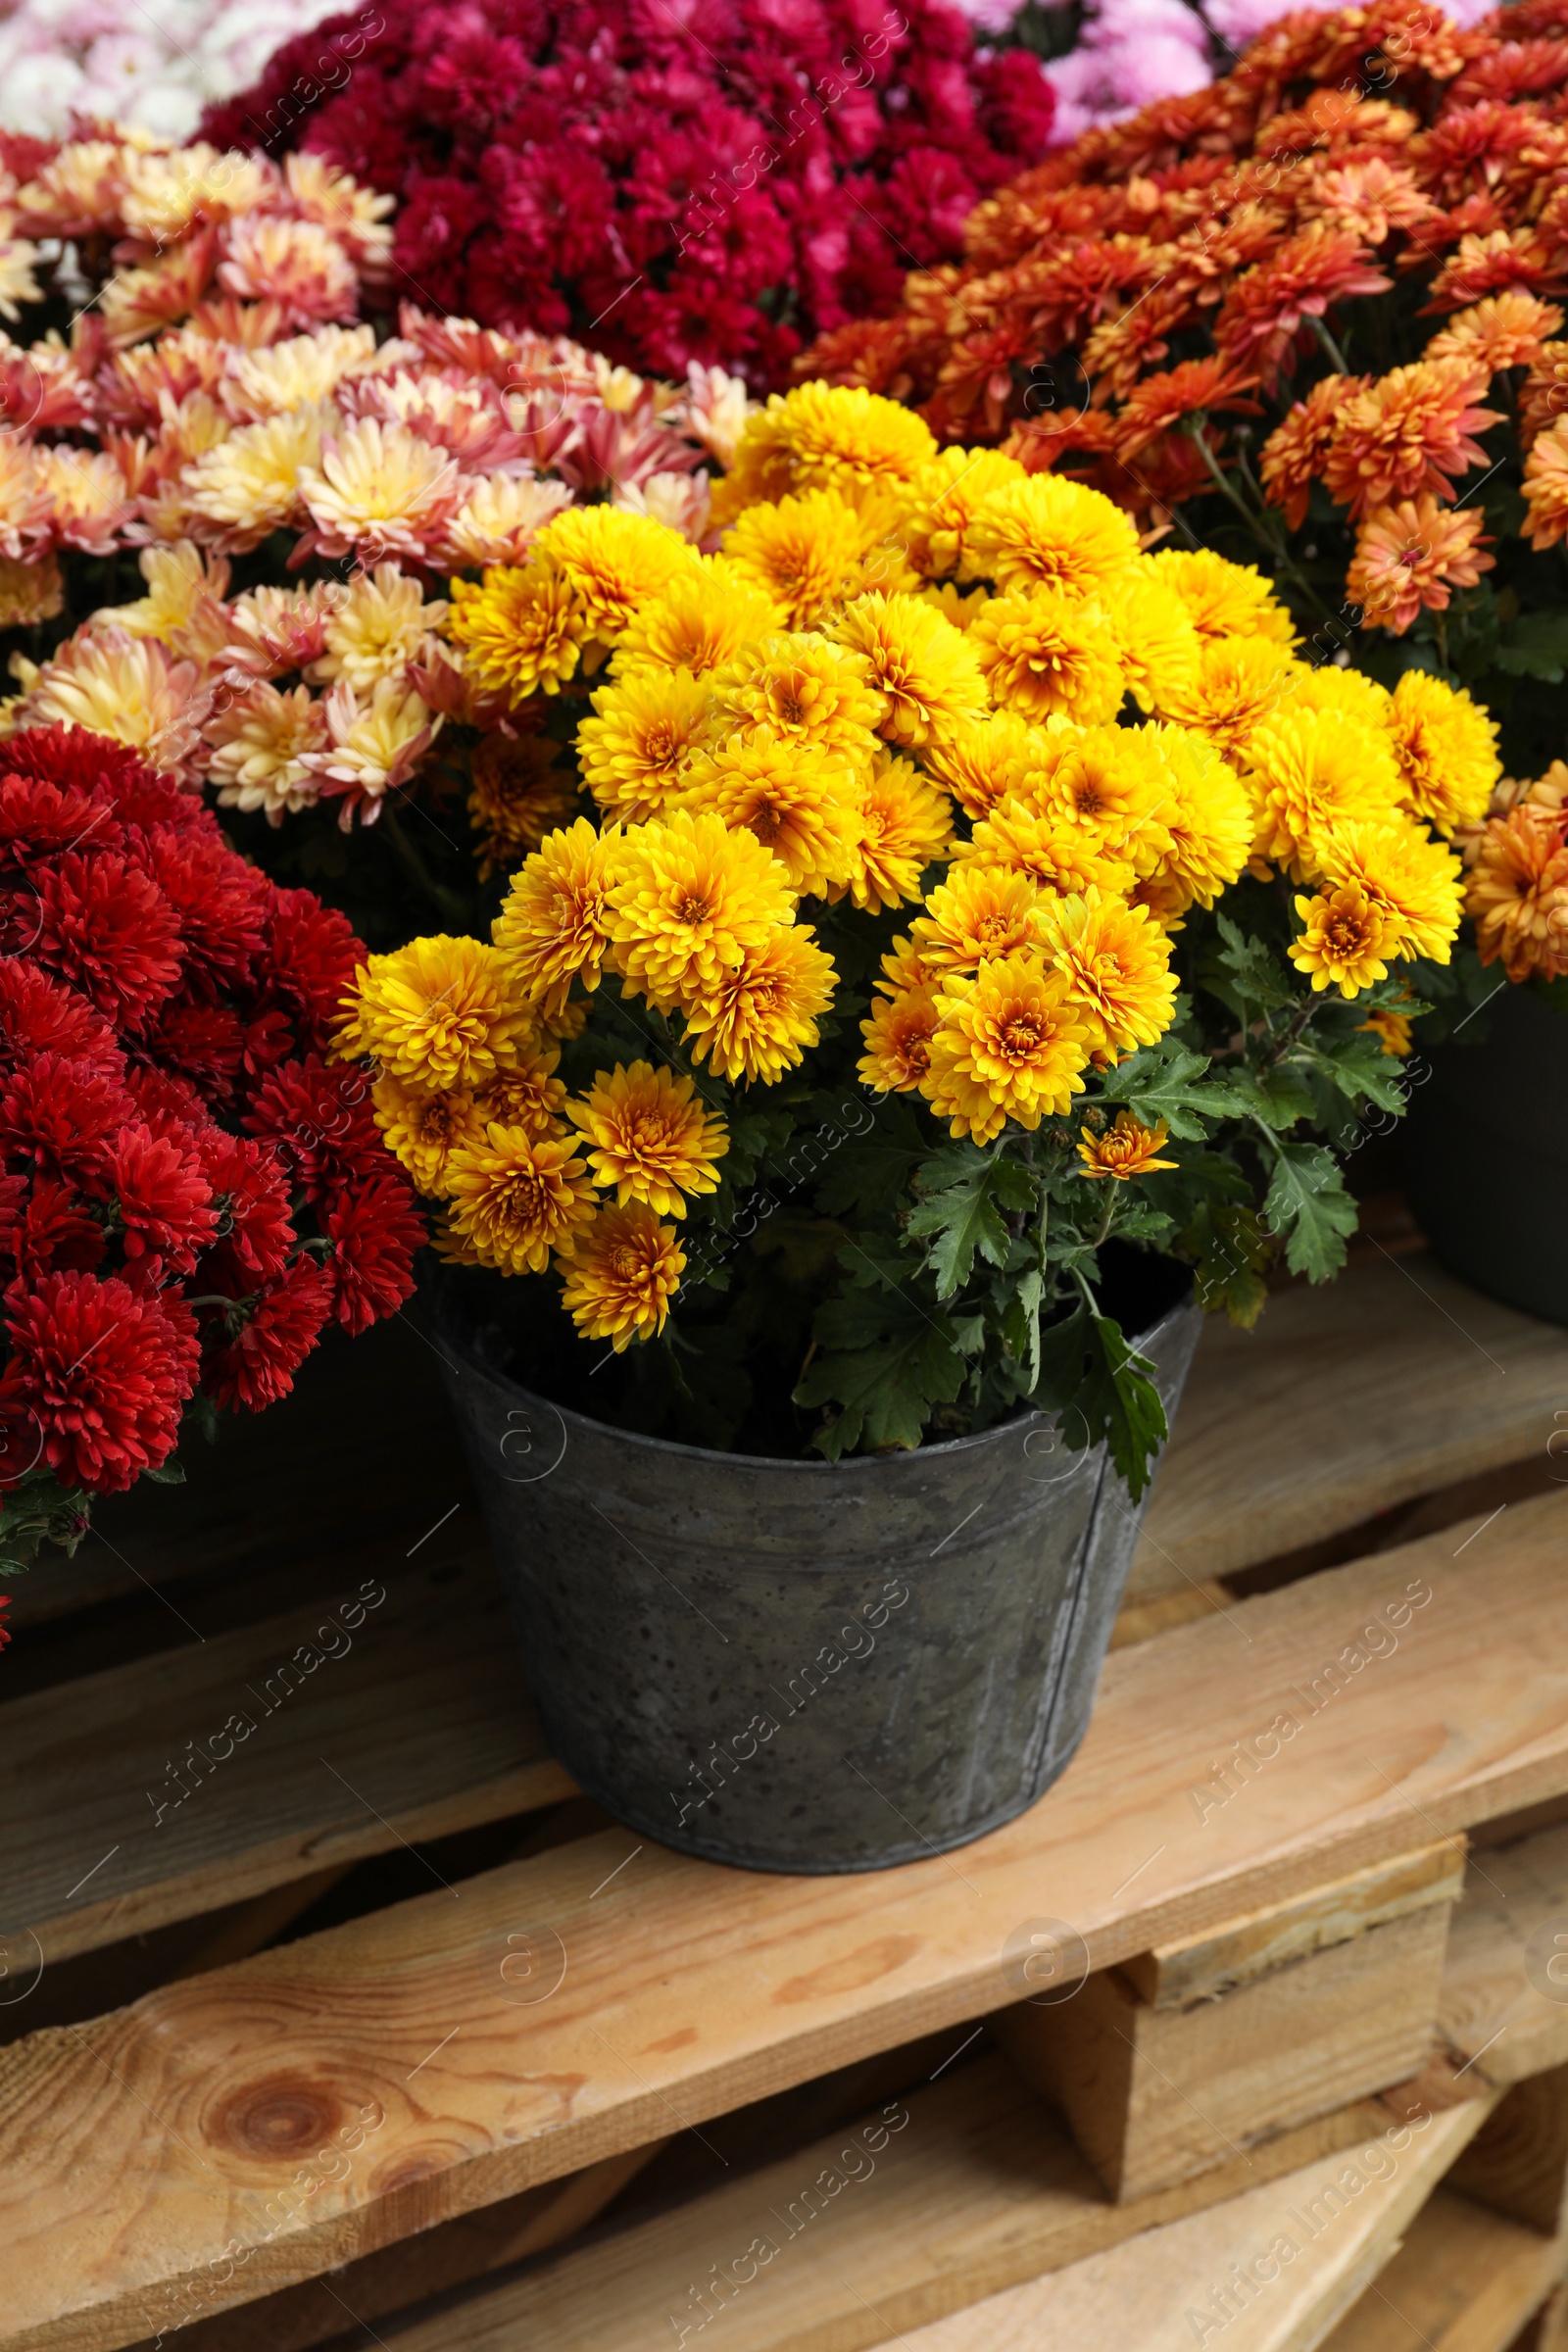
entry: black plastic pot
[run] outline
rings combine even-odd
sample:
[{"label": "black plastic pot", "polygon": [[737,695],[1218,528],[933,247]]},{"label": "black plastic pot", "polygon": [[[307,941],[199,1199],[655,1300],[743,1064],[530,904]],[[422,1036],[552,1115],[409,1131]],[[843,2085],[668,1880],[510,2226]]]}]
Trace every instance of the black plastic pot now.
[{"label": "black plastic pot", "polygon": [[1485,1034],[1472,1043],[1462,1034],[1428,1054],[1431,1075],[1412,1087],[1403,1142],[1404,1186],[1411,1210],[1441,1263],[1482,1292],[1536,1315],[1568,1324],[1568,1020],[1526,990],[1505,985],[1485,1010]]},{"label": "black plastic pot", "polygon": [[[897,1455],[827,1462],[707,1451],[608,1427],[536,1396],[508,1377],[501,1287],[465,1273],[436,1283],[426,1296],[543,1726],[555,1752],[586,1791],[624,1822],[668,1845],[732,1864],[800,1874],[882,1868],[965,1843],[1029,1807],[1063,1771],[1083,1736],[1142,1518],[1101,1446],[1075,1449],[1054,1417],[1033,1411],[978,1435]],[[1166,1299],[1139,1344],[1155,1363],[1168,1416],[1173,1416],[1200,1322],[1184,1270],[1152,1261]]]}]

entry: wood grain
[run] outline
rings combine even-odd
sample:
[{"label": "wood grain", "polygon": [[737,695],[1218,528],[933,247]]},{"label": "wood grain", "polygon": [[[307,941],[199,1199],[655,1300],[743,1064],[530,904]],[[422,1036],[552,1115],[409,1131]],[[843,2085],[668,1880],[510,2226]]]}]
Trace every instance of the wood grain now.
[{"label": "wood grain", "polygon": [[[1510,1513],[1460,1553],[1451,1535],[1269,1594],[1111,1658],[1091,1729],[1073,1767],[1031,1813],[959,1853],[861,1878],[804,1880],[730,1872],[609,1832],[151,1995],[83,2029],[43,2032],[0,2054],[0,2240],[9,2252],[0,2344],[110,2348],[154,2333],[171,2289],[240,2302],[471,2209],[926,2032],[993,2011],[1027,1986],[1016,1957],[1043,1917],[1070,1923],[1095,1968],[1183,1938],[1486,1818],[1568,1788],[1568,1589],[1561,1574],[1565,1498],[1554,1496]],[[1296,1729],[1222,1804],[1195,1802],[1225,1752],[1289,1715]],[[382,2118],[336,2180],[316,2155],[366,2109]]]},{"label": "wood grain", "polygon": [[198,1912],[215,1909],[404,1840],[436,1837],[571,1795],[574,1784],[545,1750],[488,1558],[445,1568],[403,1570],[302,1609],[0,1707],[0,1781],[9,1794],[0,1816],[0,1927],[20,1954],[30,1933],[47,1964]]},{"label": "wood grain", "polygon": [[[1568,1825],[1559,1825],[1501,1848],[1490,1848],[1470,1860],[1465,1897],[1453,1916],[1440,2013],[1440,2029],[1450,2047],[1489,2081],[1505,2085],[1568,2061],[1568,1972],[1553,1942],[1556,1922],[1568,1939]],[[1531,1938],[1539,1936],[1547,1947],[1532,1960]],[[1553,1979],[1544,1972],[1554,1963]]]},{"label": "wood grain", "polygon": [[1557,2067],[1511,2085],[1455,2171],[1452,2183],[1478,2202],[1557,2241],[1562,2268],[1568,2268],[1568,2067]]},{"label": "wood grain", "polygon": [[1120,2207],[1107,2204],[1065,2132],[994,2054],[785,2159],[613,2236],[563,2254],[549,2265],[381,2330],[396,2352],[510,2352],[547,2344],[552,2352],[662,2352],[717,2341],[728,2352],[856,2352],[1199,2209],[1386,2132],[1389,2110],[1369,2100],[1285,2135],[1182,2186]]},{"label": "wood grain", "polygon": [[1126,1595],[1129,1604],[1210,1579],[1356,1525],[1394,1504],[1544,1449],[1568,1391],[1568,1332],[1474,1294],[1423,1255],[1354,1267],[1330,1286],[1297,1286],[1274,1296],[1252,1333],[1234,1330],[1218,1316],[1207,1320],[1153,1494]]},{"label": "wood grain", "polygon": [[1224,2352],[1310,2352],[1387,2263],[1406,2227],[1488,2110],[1482,2099],[1436,2115],[1418,2138],[1395,2132],[1347,2155],[1335,2154],[1234,2198],[905,2336],[906,2352],[1038,2352],[1041,2345],[1067,2344],[1081,2352],[1193,2352],[1194,2344],[1224,2345]]},{"label": "wood grain", "polygon": [[1505,2352],[1549,2289],[1553,2276],[1553,2250],[1536,2231],[1489,2212],[1446,2187],[1440,2185],[1409,2225],[1399,2249],[1323,2344],[1323,2352]]}]

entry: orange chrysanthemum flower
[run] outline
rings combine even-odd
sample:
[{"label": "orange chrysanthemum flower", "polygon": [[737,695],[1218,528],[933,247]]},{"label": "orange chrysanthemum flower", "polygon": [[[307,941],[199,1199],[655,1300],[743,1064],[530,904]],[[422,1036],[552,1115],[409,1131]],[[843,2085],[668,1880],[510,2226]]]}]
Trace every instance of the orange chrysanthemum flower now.
[{"label": "orange chrysanthemum flower", "polygon": [[1500,960],[1509,979],[1517,983],[1536,976],[1555,977],[1568,973],[1568,832],[1561,810],[1525,803],[1488,823],[1469,853],[1473,859],[1464,903],[1476,925],[1478,951],[1485,965]]},{"label": "orange chrysanthemum flower", "polygon": [[1270,435],[1262,450],[1260,477],[1268,502],[1283,509],[1290,529],[1298,529],[1305,520],[1312,482],[1323,476],[1328,451],[1346,404],[1370,387],[1371,377],[1343,375],[1324,376],[1302,400],[1295,403],[1281,425]]},{"label": "orange chrysanthemum flower", "polygon": [[968,1134],[981,1146],[994,1139],[1010,1118],[1031,1131],[1043,1116],[1067,1110],[1073,1094],[1084,1091],[1082,1077],[1092,1047],[1091,1033],[1062,974],[1044,972],[1036,958],[1019,955],[985,964],[973,981],[956,976],[944,984],[944,1015],[931,1041],[929,1068],[921,1089],[938,1116],[949,1118],[956,1138]]},{"label": "orange chrysanthemum flower", "polygon": [[593,1189],[583,1162],[573,1156],[574,1141],[527,1135],[523,1130],[490,1123],[481,1142],[460,1142],[446,1158],[446,1188],[452,1201],[451,1230],[480,1262],[510,1274],[542,1273],[574,1227],[592,1213]]},{"label": "orange chrysanthemum flower", "polygon": [[1391,284],[1354,233],[1315,221],[1281,245],[1274,255],[1233,282],[1214,326],[1215,344],[1230,358],[1269,378],[1281,372],[1297,334],[1309,319],[1323,318],[1333,305],[1355,296],[1385,293]]},{"label": "orange chrysanthemum flower", "polygon": [[1344,404],[1327,452],[1323,477],[1331,497],[1357,517],[1370,510],[1428,492],[1447,501],[1453,497],[1453,479],[1488,458],[1472,434],[1500,420],[1500,414],[1477,405],[1487,391],[1488,372],[1461,360],[1423,361],[1396,368]]},{"label": "orange chrysanthemum flower", "polygon": [[1454,358],[1487,369],[1489,376],[1517,365],[1536,362],[1547,340],[1563,325],[1564,312],[1525,290],[1511,290],[1490,298],[1450,318],[1448,324],[1430,339],[1423,355],[1428,360]]},{"label": "orange chrysanthemum flower", "polygon": [[581,1336],[594,1340],[609,1339],[616,1354],[622,1352],[633,1340],[654,1338],[662,1329],[687,1262],[673,1229],[662,1224],[652,1207],[634,1202],[605,1209],[572,1235],[569,1254],[564,1257],[562,1298]]},{"label": "orange chrysanthemum flower", "polygon": [[1118,418],[1118,449],[1123,457],[1133,457],[1160,433],[1180,423],[1187,416],[1212,411],[1254,416],[1262,413],[1257,403],[1245,395],[1257,381],[1256,371],[1229,357],[1215,356],[1185,362],[1165,373],[1147,377],[1133,389]]},{"label": "orange chrysanthemum flower", "polygon": [[1076,1148],[1083,1164],[1077,1173],[1093,1179],[1108,1178],[1121,1183],[1159,1170],[1173,1169],[1180,1163],[1156,1156],[1168,1141],[1168,1128],[1163,1120],[1149,1128],[1129,1111],[1119,1110],[1111,1127],[1103,1132],[1085,1134]]},{"label": "orange chrysanthemum flower", "polygon": [[1290,946],[1289,956],[1298,968],[1309,975],[1314,993],[1337,985],[1343,998],[1350,999],[1387,974],[1386,955],[1394,952],[1390,916],[1358,881],[1346,881],[1315,897],[1298,896],[1294,905],[1304,925],[1303,934]]},{"label": "orange chrysanthemum flower", "polygon": [[724,1120],[706,1111],[691,1077],[641,1060],[599,1072],[584,1099],[567,1103],[566,1115],[589,1146],[589,1164],[600,1187],[615,1187],[617,1205],[640,1201],[659,1214],[685,1217],[687,1197],[713,1192],[719,1183],[715,1163],[729,1149]]},{"label": "orange chrysanthemum flower", "polygon": [[1532,546],[1541,550],[1568,536],[1568,416],[1559,416],[1549,427],[1538,435],[1524,464],[1523,493],[1529,512],[1529,537]]},{"label": "orange chrysanthemum flower", "polygon": [[857,1067],[862,1083],[881,1092],[915,1092],[929,1068],[930,1043],[941,1015],[941,1002],[934,985],[919,984],[874,1000],[870,1016],[860,1026],[867,1051]]},{"label": "orange chrysanthemum flower", "polygon": [[1397,635],[1408,629],[1422,609],[1442,611],[1449,606],[1452,589],[1474,587],[1484,572],[1494,567],[1495,558],[1483,552],[1485,515],[1476,508],[1464,514],[1441,506],[1428,494],[1418,499],[1372,510],[1364,515],[1347,579],[1348,602],[1362,608],[1362,628],[1382,627]]}]

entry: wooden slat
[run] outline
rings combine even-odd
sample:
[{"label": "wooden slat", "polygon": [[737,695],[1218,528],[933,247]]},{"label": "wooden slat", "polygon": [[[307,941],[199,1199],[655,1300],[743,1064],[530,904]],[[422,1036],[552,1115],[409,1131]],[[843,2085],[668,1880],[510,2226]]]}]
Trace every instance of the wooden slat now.
[{"label": "wooden slat", "polygon": [[1353,1267],[1332,1286],[1294,1286],[1271,1298],[1252,1333],[1234,1330],[1218,1316],[1207,1320],[1154,1492],[1128,1589],[1129,1603],[1210,1579],[1354,1526],[1398,1502],[1544,1450],[1568,1388],[1568,1332],[1481,1297],[1421,1255]]},{"label": "wooden slat", "polygon": [[397,2352],[668,2352],[671,2346],[720,2342],[726,2352],[860,2352],[1018,2282],[1065,2267],[1194,2210],[1377,2136],[1390,2126],[1390,2110],[1370,2100],[1289,2133],[1182,2186],[1119,2206],[1107,2205],[1063,2129],[997,2056],[989,2056],[809,2148],[533,2272],[379,2329]]},{"label": "wooden slat", "polygon": [[16,1701],[0,1710],[0,1924],[9,1936],[30,1931],[47,1964],[196,1912],[212,1910],[405,1840],[440,1836],[569,1795],[574,1785],[544,1748],[490,1563],[486,1557],[433,1570],[404,1561],[400,1572],[303,1609]]},{"label": "wooden slat", "polygon": [[[1458,2056],[1494,2083],[1506,2084],[1568,2062],[1568,1825],[1561,1825],[1502,1848],[1490,1848],[1471,1859],[1464,1899],[1453,1916],[1440,2015],[1442,2034]],[[1554,1979],[1544,1976],[1544,1966],[1556,1957],[1554,1922],[1564,1936]],[[1548,1948],[1532,1957],[1531,1939],[1538,1936]]]},{"label": "wooden slat", "polygon": [[1553,2249],[1538,2232],[1483,2209],[1464,2196],[1440,2186],[1408,2227],[1400,2248],[1324,2343],[1324,2352],[1504,2352],[1550,2289],[1555,2268]]},{"label": "wooden slat", "polygon": [[1332,2155],[1223,2204],[1143,2234],[1121,2246],[904,2336],[907,2352],[1038,2352],[1042,2345],[1070,2345],[1074,2352],[1193,2352],[1194,2345],[1224,2346],[1226,2352],[1310,2352],[1389,2261],[1403,2231],[1487,2112],[1485,2099],[1437,2114],[1419,2137],[1396,2132],[1347,2154]]},{"label": "wooden slat", "polygon": [[[1071,1924],[1098,1967],[1177,1939],[1568,1787],[1568,1590],[1561,1573],[1567,1500],[1559,1495],[1516,1509],[1479,1537],[1451,1534],[1260,1597],[1111,1659],[1088,1738],[1068,1774],[1030,1814],[959,1853],[865,1877],[805,1880],[727,1872],[612,1831],[151,1995],[86,2029],[42,2032],[0,2056],[0,2239],[10,2258],[0,2345],[112,2347],[154,2332],[165,2288],[201,2274],[238,2301],[898,2041],[997,2008],[1019,1990],[1009,1956],[1044,1915]],[[383,2117],[339,2182],[325,2180],[290,2213],[276,2194],[364,2107]],[[1222,1805],[1197,1801],[1227,1748],[1289,1717],[1297,1729]],[[1392,1634],[1410,1592],[1426,1597]]]}]

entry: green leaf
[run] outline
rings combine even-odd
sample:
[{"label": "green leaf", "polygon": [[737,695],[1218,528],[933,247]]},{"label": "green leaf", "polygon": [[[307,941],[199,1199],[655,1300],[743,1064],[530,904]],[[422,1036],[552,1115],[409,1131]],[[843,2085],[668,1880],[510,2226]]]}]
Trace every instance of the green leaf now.
[{"label": "green leaf", "polygon": [[1178,1246],[1194,1261],[1198,1300],[1206,1312],[1224,1309],[1232,1325],[1249,1330],[1254,1325],[1268,1297],[1265,1276],[1274,1248],[1253,1207],[1242,1200],[1204,1200],[1178,1238]]},{"label": "green leaf", "polygon": [[1552,684],[1560,683],[1568,669],[1568,611],[1558,609],[1523,613],[1505,629],[1498,643],[1490,651],[1491,665],[1510,674],[1532,676]]},{"label": "green leaf", "polygon": [[906,1098],[895,1098],[877,1106],[871,1129],[852,1138],[825,1168],[815,1196],[816,1205],[828,1215],[858,1214],[872,1217],[892,1215],[906,1200],[912,1172],[929,1149],[914,1107]]},{"label": "green leaf", "polygon": [[1102,1435],[1108,1439],[1111,1458],[1126,1483],[1133,1502],[1137,1503],[1151,1481],[1152,1459],[1167,1435],[1166,1413],[1152,1379],[1153,1365],[1130,1349],[1117,1322],[1096,1313],[1090,1320],[1097,1346],[1086,1384],[1078,1401],[1088,1421],[1092,1440]]},{"label": "green leaf", "polygon": [[933,1403],[954,1401],[964,1378],[964,1364],[950,1318],[932,1315],[909,1292],[880,1287],[875,1292],[853,1291],[828,1301],[817,1312],[814,1328],[820,1349],[793,1394],[796,1402],[807,1409],[836,1402],[842,1410],[812,1441],[831,1460],[860,1446],[873,1450],[890,1446],[911,1449],[919,1446]]},{"label": "green leaf", "polygon": [[1318,1144],[1285,1143],[1278,1147],[1279,1157],[1263,1209],[1264,1222],[1286,1236],[1286,1260],[1291,1269],[1319,1283],[1342,1269],[1347,1257],[1346,1239],[1356,1228],[1357,1205],[1345,1189],[1339,1165],[1331,1152]]},{"label": "green leaf", "polygon": [[[906,1230],[911,1238],[931,1241],[929,1262],[936,1276],[938,1297],[946,1299],[963,1288],[969,1280],[977,1251],[990,1265],[1004,1266],[1013,1238],[1003,1215],[1003,1206],[1015,1210],[1033,1206],[1036,1189],[1028,1171],[1012,1161],[983,1158],[958,1181],[919,1201],[907,1218]],[[920,1172],[922,1178],[936,1162],[929,1160]]]},{"label": "green leaf", "polygon": [[1401,1079],[1399,1060],[1387,1054],[1376,1037],[1353,1032],[1349,1037],[1330,1044],[1318,1043],[1314,1049],[1314,1063],[1339,1091],[1352,1100],[1366,1099],[1398,1116],[1406,1110],[1408,1091]]},{"label": "green leaf", "polygon": [[1200,1142],[1206,1137],[1206,1121],[1225,1115],[1225,1105],[1213,1102],[1211,1086],[1196,1084],[1209,1067],[1208,1056],[1179,1049],[1143,1048],[1114,1067],[1105,1077],[1100,1090],[1102,1101],[1126,1105],[1139,1119],[1151,1125],[1162,1120],[1173,1138]]},{"label": "green leaf", "polygon": [[1203,985],[1239,1012],[1275,1009],[1292,1002],[1294,992],[1284,968],[1261,942],[1243,933],[1229,916],[1219,915],[1216,924],[1224,945],[1213,964],[1204,972]]},{"label": "green leaf", "polygon": [[1273,1130],[1286,1131],[1303,1118],[1311,1118],[1315,1109],[1311,1091],[1302,1074],[1281,1062],[1261,1075],[1238,1066],[1213,1083],[1210,1093],[1218,1096],[1223,1106],[1234,1115],[1259,1117]]},{"label": "green leaf", "polygon": [[1026,1366],[1028,1387],[1031,1391],[1037,1384],[1041,1369],[1040,1312],[1044,1295],[1044,1276],[1038,1267],[1023,1274],[1018,1280],[1003,1318],[1004,1335],[1013,1357]]}]

